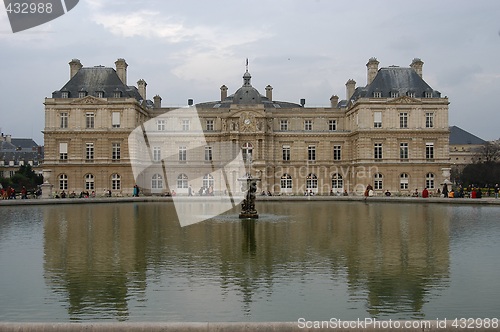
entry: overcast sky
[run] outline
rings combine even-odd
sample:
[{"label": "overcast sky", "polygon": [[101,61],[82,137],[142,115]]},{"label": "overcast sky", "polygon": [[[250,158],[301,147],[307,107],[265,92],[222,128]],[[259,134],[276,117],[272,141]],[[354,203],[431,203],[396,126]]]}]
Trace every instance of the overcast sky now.
[{"label": "overcast sky", "polygon": [[44,99],[63,86],[69,79],[69,60],[79,58],[84,66],[104,65],[113,68],[116,58],[125,58],[128,64],[128,85],[135,85],[139,79],[147,80],[148,99],[159,93],[165,106],[184,106],[191,97],[195,103],[220,99],[220,85],[227,84],[230,94],[241,86],[247,57],[253,85],[264,95],[266,85],[273,85],[273,99],[298,103],[304,97],[308,106],[328,106],[330,97],[335,94],[344,100],[346,80],[354,79],[359,87],[366,85],[366,63],[370,57],[376,57],[383,68],[391,65],[408,66],[416,56],[424,61],[423,76],[429,85],[449,98],[449,122],[487,140],[499,139],[500,135],[500,0],[481,1],[433,0],[407,1],[255,0],[249,1],[227,0],[200,1],[188,0],[80,0],[79,4],[67,14],[44,25],[13,34],[5,10],[0,9],[0,127],[3,133],[19,137],[31,137],[43,145]]}]

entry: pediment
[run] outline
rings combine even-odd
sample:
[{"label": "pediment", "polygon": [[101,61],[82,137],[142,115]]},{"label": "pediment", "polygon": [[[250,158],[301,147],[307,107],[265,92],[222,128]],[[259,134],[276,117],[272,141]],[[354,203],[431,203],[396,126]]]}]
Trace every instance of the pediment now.
[{"label": "pediment", "polygon": [[407,96],[400,96],[402,97],[395,98],[389,101],[388,102],[388,103],[407,104],[421,103],[421,101],[417,99]]},{"label": "pediment", "polygon": [[87,97],[77,99],[72,102],[71,104],[75,104],[98,105],[103,105],[107,104],[106,102],[101,99],[91,96],[85,96]]}]

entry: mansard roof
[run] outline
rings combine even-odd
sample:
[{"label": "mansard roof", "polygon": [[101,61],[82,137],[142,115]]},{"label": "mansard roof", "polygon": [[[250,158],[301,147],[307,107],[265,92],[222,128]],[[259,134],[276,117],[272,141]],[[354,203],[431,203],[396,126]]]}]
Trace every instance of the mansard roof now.
[{"label": "mansard roof", "polygon": [[450,145],[482,145],[486,143],[486,141],[460,128],[456,126],[450,126],[450,134],[449,139]]},{"label": "mansard roof", "polygon": [[114,97],[115,92],[121,92],[121,97],[130,98],[134,98],[139,101],[143,99],[140,94],[137,88],[133,86],[127,86],[121,81],[114,68],[100,66],[94,67],[82,68],[58,91],[53,92],[53,98],[62,98],[63,91],[69,93],[69,98],[79,98],[79,92],[85,92],[89,95],[94,95],[98,92],[103,92],[103,98]]},{"label": "mansard roof", "polygon": [[419,74],[412,68],[393,66],[390,67],[382,68],[378,70],[377,74],[371,83],[364,87],[357,87],[351,99],[356,99],[365,97],[369,98],[374,96],[376,91],[378,93],[380,98],[392,98],[395,92],[400,96],[412,94],[415,98],[420,98],[424,97],[441,98],[441,93],[435,90],[427,84]]}]

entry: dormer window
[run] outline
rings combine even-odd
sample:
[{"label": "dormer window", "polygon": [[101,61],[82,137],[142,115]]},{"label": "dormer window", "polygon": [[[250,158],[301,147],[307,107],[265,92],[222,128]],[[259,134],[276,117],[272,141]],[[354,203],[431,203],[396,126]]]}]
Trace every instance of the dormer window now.
[{"label": "dormer window", "polygon": [[82,91],[84,90],[80,91],[79,92],[79,98],[83,98],[87,96],[87,91]]},{"label": "dormer window", "polygon": [[411,98],[415,98],[415,92],[410,90],[407,92],[407,96]]},{"label": "dormer window", "polygon": [[399,96],[399,92],[397,91],[391,91],[391,98],[398,98]]},{"label": "dormer window", "polygon": [[121,98],[122,96],[122,92],[118,90],[115,90],[113,94],[114,98]]},{"label": "dormer window", "polygon": [[67,91],[62,91],[61,96],[61,98],[69,98],[69,92]]},{"label": "dormer window", "polygon": [[381,98],[382,96],[382,92],[378,91],[374,91],[376,92],[373,92],[373,97],[376,98]]},{"label": "dormer window", "polygon": [[433,96],[432,91],[425,91],[424,96],[426,98],[432,98]]},{"label": "dormer window", "polygon": [[104,96],[104,92],[102,91],[96,91],[95,94],[96,97],[99,98],[103,98]]}]

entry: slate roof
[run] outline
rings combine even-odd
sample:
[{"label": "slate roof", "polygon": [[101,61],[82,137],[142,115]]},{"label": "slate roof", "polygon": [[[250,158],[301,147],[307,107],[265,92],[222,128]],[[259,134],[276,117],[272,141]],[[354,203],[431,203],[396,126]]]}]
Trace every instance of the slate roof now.
[{"label": "slate roof", "polygon": [[456,126],[450,126],[450,134],[449,139],[450,145],[481,145],[487,143],[486,141],[460,128]]},{"label": "slate roof", "polygon": [[2,139],[0,142],[0,159],[6,162],[13,161],[17,162],[21,160],[26,161],[41,161],[43,158],[43,150],[33,139],[17,138],[12,138],[10,142]]},{"label": "slate roof", "polygon": [[94,67],[86,67],[82,68],[58,91],[53,92],[52,97],[55,98],[62,98],[62,92],[69,92],[69,98],[79,98],[79,91],[85,91],[89,95],[96,96],[96,92],[100,91],[104,93],[103,98],[113,98],[116,91],[120,91],[122,97],[130,98],[134,98],[141,102],[142,98],[137,88],[133,86],[128,86],[123,83],[118,76],[114,68],[100,66]]},{"label": "slate roof", "polygon": [[294,108],[301,107],[301,105],[294,103],[278,101],[272,101],[263,95],[250,84],[251,76],[247,70],[243,76],[244,83],[235,93],[227,97],[222,101],[208,102],[196,104],[197,107],[206,108],[230,108],[231,104],[248,105],[263,104],[265,108]]},{"label": "slate roof", "polygon": [[381,98],[392,98],[392,93],[397,92],[400,97],[413,93],[416,98],[426,97],[426,93],[432,93],[432,98],[441,98],[441,93],[438,91],[431,88],[417,73],[413,68],[407,67],[402,67],[392,66],[390,67],[382,68],[378,70],[377,74],[371,83],[364,87],[357,87],[351,99],[357,100],[355,99],[366,97],[370,98],[373,97],[375,92],[381,92]]}]

